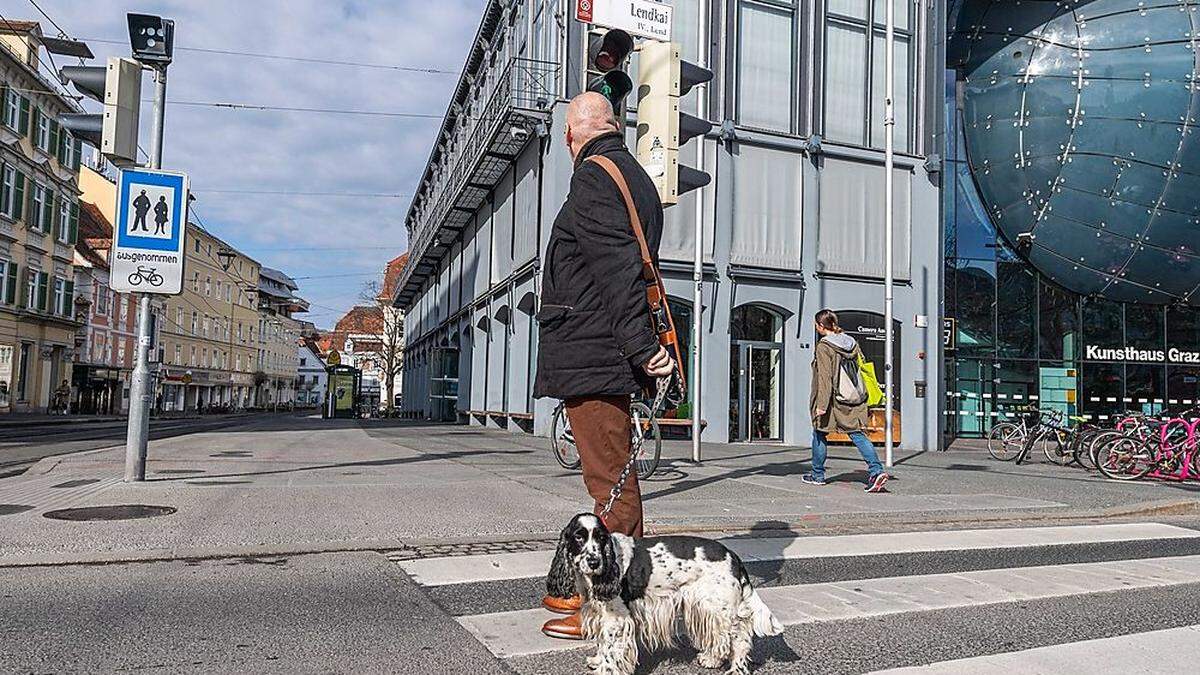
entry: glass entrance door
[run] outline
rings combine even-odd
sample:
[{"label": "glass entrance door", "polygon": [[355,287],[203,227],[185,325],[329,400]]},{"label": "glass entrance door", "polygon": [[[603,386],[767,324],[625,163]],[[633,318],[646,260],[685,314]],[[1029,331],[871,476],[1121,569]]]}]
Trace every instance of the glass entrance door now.
[{"label": "glass entrance door", "polygon": [[740,442],[765,442],[782,440],[782,345],[775,343],[766,343],[735,341],[732,347],[730,429],[730,440]]}]

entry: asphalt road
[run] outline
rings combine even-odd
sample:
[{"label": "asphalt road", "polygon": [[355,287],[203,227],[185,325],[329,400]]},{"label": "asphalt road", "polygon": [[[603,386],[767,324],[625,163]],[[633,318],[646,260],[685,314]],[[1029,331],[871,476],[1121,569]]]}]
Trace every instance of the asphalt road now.
[{"label": "asphalt road", "polygon": [[[422,587],[380,553],[358,552],[101,565],[48,566],[0,570],[0,672],[253,672],[440,673],[556,675],[581,672],[586,651],[580,649],[500,659],[494,656],[453,618],[465,612],[528,608],[537,597],[512,605],[513,588],[470,586],[470,602],[445,589]],[[756,640],[754,673],[858,673],[969,658],[1193,625],[1200,622],[1200,582],[1042,598],[1031,584],[1029,597],[1003,602],[790,625],[781,637]],[[1021,568],[1099,560],[1116,561],[1196,555],[1200,539],[1086,546],[1049,546],[1018,550],[997,549],[944,559],[922,555],[849,556],[820,563],[789,561],[773,568],[753,563],[752,572],[761,587],[839,579],[929,574],[962,569],[1010,570],[1016,579],[1027,578]],[[638,675],[698,673],[692,649],[684,647],[642,655]],[[1085,671],[1091,673],[1131,672],[1118,654],[1099,653]],[[1141,673],[1179,672],[1177,662],[1138,664]],[[517,595],[540,584],[540,580],[520,580]]]},{"label": "asphalt road", "polygon": [[[0,427],[0,477],[18,474],[42,458],[124,445],[127,427],[125,420],[109,420],[93,421],[81,420],[68,423],[24,424]],[[262,418],[264,415],[245,415],[223,416],[153,419],[150,426],[150,440],[159,440],[201,431],[244,426]]]}]

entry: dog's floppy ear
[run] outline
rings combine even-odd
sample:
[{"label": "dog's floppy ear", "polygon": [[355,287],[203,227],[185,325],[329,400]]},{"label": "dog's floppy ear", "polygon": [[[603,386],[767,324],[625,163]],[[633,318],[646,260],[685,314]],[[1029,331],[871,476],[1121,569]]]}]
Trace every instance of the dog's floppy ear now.
[{"label": "dog's floppy ear", "polygon": [[574,568],[572,564],[571,556],[567,550],[568,532],[570,524],[561,531],[557,548],[546,581],[547,594],[552,597],[561,598],[570,598],[577,594]]},{"label": "dog's floppy ear", "polygon": [[599,573],[593,577],[593,593],[596,599],[603,601],[613,600],[621,594],[622,576],[620,561],[617,554],[615,539],[610,536],[602,550],[603,566]]}]

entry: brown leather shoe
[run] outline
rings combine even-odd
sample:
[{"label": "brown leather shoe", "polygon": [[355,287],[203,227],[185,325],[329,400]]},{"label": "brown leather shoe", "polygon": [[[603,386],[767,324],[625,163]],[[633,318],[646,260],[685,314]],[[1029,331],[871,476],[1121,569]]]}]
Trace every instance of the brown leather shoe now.
[{"label": "brown leather shoe", "polygon": [[577,595],[570,598],[562,598],[548,595],[543,598],[542,604],[548,610],[555,613],[568,615],[576,613],[580,610],[582,603],[581,596]]},{"label": "brown leather shoe", "polygon": [[583,640],[582,628],[581,616],[579,612],[560,618],[553,619],[545,623],[542,628],[542,632],[549,637],[571,640]]}]

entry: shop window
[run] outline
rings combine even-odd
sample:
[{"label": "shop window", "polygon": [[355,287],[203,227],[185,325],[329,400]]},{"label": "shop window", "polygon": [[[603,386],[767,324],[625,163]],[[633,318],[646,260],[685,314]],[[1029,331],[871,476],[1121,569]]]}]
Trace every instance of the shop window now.
[{"label": "shop window", "polygon": [[1077,296],[1042,280],[1039,289],[1039,334],[1041,358],[1070,361],[1079,358],[1079,322]]},{"label": "shop window", "polygon": [[958,260],[954,272],[957,299],[954,314],[958,321],[958,351],[961,356],[993,356],[995,347],[996,262],[980,260]]},{"label": "shop window", "polygon": [[1200,351],[1200,309],[1189,307],[1169,307],[1166,311],[1166,340],[1168,348],[1173,348],[1185,351]]},{"label": "shop window", "polygon": [[1126,341],[1128,345],[1145,350],[1163,350],[1165,346],[1164,308],[1160,306],[1130,304],[1125,307],[1126,323]]},{"label": "shop window", "polygon": [[1148,414],[1157,414],[1163,411],[1166,405],[1166,378],[1165,367],[1161,365],[1144,364],[1126,365],[1126,378],[1125,409],[1139,411]]},{"label": "shop window", "polygon": [[1179,410],[1200,404],[1200,366],[1167,366],[1167,384],[1168,406],[1173,410]]},{"label": "shop window", "polygon": [[1080,396],[1081,410],[1085,415],[1096,417],[1102,420],[1125,410],[1123,376],[1124,367],[1120,364],[1094,363],[1083,363],[1079,367],[1081,386]]},{"label": "shop window", "polygon": [[1038,325],[1037,277],[1031,268],[1023,262],[1002,262],[997,264],[997,314],[1000,318],[997,323],[997,349],[999,357],[1028,358],[1037,358],[1036,330]]},{"label": "shop window", "polygon": [[1085,346],[1091,346],[1120,348],[1124,346],[1123,319],[1123,308],[1120,303],[1096,297],[1088,297],[1082,302],[1083,332]]},{"label": "shop window", "polygon": [[730,326],[731,336],[733,340],[742,340],[768,342],[783,342],[783,326],[784,320],[782,315],[770,309],[757,305],[745,305],[735,309],[733,313]]}]

